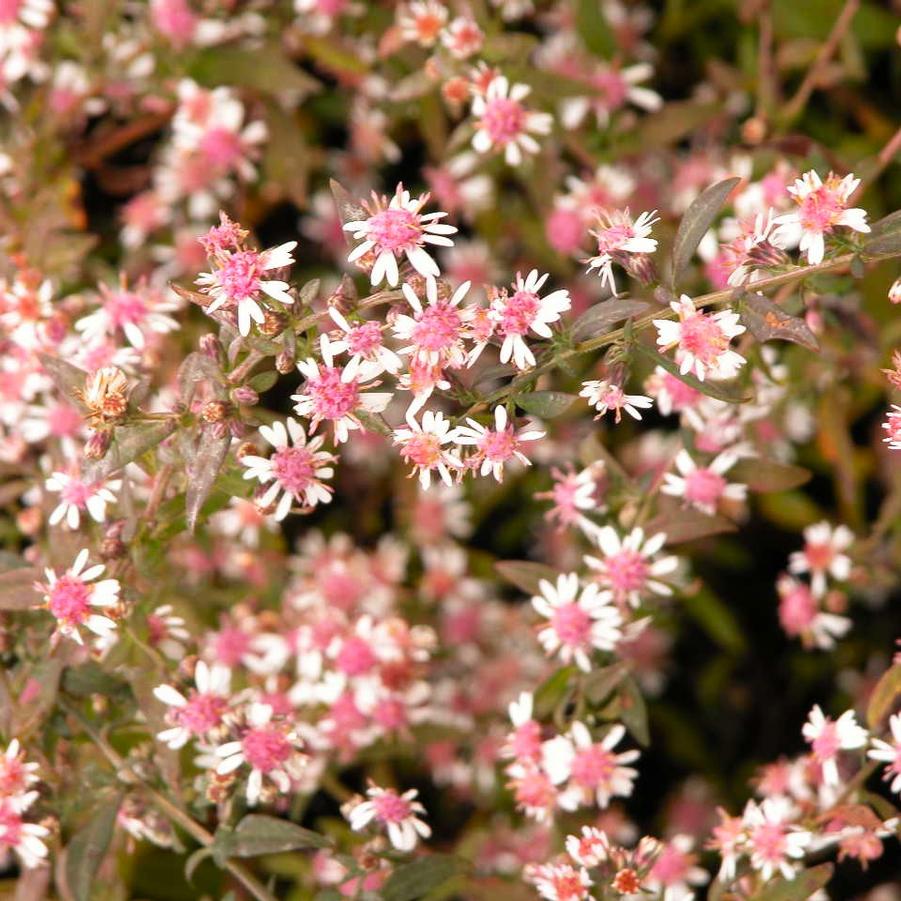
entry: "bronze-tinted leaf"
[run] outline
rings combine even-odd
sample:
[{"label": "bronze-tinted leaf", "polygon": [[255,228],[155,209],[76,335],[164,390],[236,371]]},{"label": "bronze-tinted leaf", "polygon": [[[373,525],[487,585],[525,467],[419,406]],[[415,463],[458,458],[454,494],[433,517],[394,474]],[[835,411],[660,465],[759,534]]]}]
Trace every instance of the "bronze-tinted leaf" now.
[{"label": "bronze-tinted leaf", "polygon": [[744,307],[741,313],[741,318],[755,337],[762,342],[773,340],[783,340],[795,343],[814,351],[818,350],[819,345],[815,336],[802,318],[792,316],[764,295],[748,292],[744,297]]}]

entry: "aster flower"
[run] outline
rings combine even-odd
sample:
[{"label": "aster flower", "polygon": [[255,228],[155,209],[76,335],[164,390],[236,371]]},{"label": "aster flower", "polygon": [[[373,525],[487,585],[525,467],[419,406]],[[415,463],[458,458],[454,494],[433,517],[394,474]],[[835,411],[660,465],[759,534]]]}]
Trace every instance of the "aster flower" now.
[{"label": "aster flower", "polygon": [[641,395],[629,395],[624,392],[621,385],[616,384],[608,380],[588,380],[583,383],[579,395],[587,400],[589,405],[595,408],[598,414],[594,419],[599,419],[612,409],[616,423],[621,422],[621,413],[623,409],[634,419],[641,420],[640,409],[650,409],[653,405],[653,401],[648,397]]},{"label": "aster flower", "polygon": [[599,743],[594,741],[589,730],[583,723],[575,721],[566,736],[558,736],[543,744],[543,765],[555,785],[564,785],[557,803],[562,809],[572,811],[581,806],[595,804],[602,809],[607,807],[613,797],[629,797],[632,793],[634,780],[638,774],[635,769],[626,765],[635,761],[640,755],[637,749],[614,754],[614,749],[625,735],[625,728],[619,724],[612,726]]},{"label": "aster flower", "polygon": [[557,653],[564,663],[575,662],[578,667],[588,673],[591,669],[590,655],[596,650],[612,651],[622,637],[622,614],[611,602],[609,594],[602,593],[598,585],[590,584],[581,589],[577,573],[559,574],[555,585],[543,579],[539,583],[540,594],[531,599],[535,610],[550,622],[539,631],[538,638],[548,656]]},{"label": "aster flower", "polygon": [[664,482],[661,488],[662,493],[683,498],[687,504],[709,515],[714,515],[721,500],[743,501],[747,494],[747,485],[727,482],[724,476],[739,459],[734,452],[722,452],[707,466],[698,466],[686,449],[682,449],[676,456],[675,464],[679,474],[667,472],[664,476]]},{"label": "aster flower", "polygon": [[474,19],[465,15],[454,18],[441,33],[441,42],[455,59],[466,59],[479,52],[484,42],[484,34]]},{"label": "aster flower", "polygon": [[118,287],[100,285],[100,305],[97,310],[78,320],[75,324],[76,331],[80,332],[86,341],[93,343],[107,336],[116,336],[120,331],[136,350],[143,350],[151,334],[166,334],[178,329],[178,323],[170,314],[179,309],[180,304],[174,294],[145,284],[129,291],[123,276]]},{"label": "aster flower", "polygon": [[195,688],[190,690],[186,696],[171,685],[165,684],[157,686],[153,691],[154,696],[168,707],[166,718],[171,726],[156,736],[171,749],[181,749],[191,738],[206,738],[222,725],[224,713],[228,710],[231,679],[231,672],[228,667],[218,664],[209,665],[202,660],[197,662],[194,674]]},{"label": "aster flower", "polygon": [[887,433],[885,438],[883,438],[883,442],[888,444],[889,450],[901,450],[901,406],[893,404],[891,410],[887,412],[886,418],[881,427]]},{"label": "aster flower", "polygon": [[813,591],[811,587],[790,575],[784,574],[778,578],[776,585],[779,598],[779,608],[778,613],[780,624],[788,636],[800,638],[805,645],[827,650],[833,648],[837,639],[846,635],[852,624],[849,618],[821,610],[822,591]]},{"label": "aster flower", "polygon": [[849,197],[858,189],[861,180],[850,173],[841,179],[831,172],[824,182],[815,170],[809,170],[787,188],[797,206],[796,210],[778,217],[775,221],[790,235],[800,233],[800,252],[806,254],[808,265],[815,265],[822,262],[825,251],[825,238],[841,225],[861,233],[870,233],[866,211],[860,208],[848,208]]},{"label": "aster flower", "polygon": [[416,43],[423,47],[428,48],[434,46],[448,18],[448,9],[437,0],[413,0],[398,7],[397,22],[402,36],[406,41]]},{"label": "aster flower", "polygon": [[173,605],[165,604],[157,607],[147,615],[148,642],[151,646],[156,647],[170,660],[178,661],[184,658],[186,651],[185,646],[191,639],[191,633],[186,627],[184,618],[174,613]]},{"label": "aster flower", "polygon": [[260,435],[276,450],[269,458],[253,455],[244,455],[240,461],[246,468],[244,479],[255,479],[264,484],[271,483],[260,499],[261,506],[268,507],[277,502],[275,517],[277,521],[285,518],[295,502],[304,507],[313,507],[320,503],[330,503],[333,490],[323,482],[335,473],[332,465],[337,459],[333,454],[320,450],[325,439],[320,435],[307,442],[304,428],[290,416],[284,423],[277,421],[271,426],[260,426]]},{"label": "aster flower", "polygon": [[588,534],[593,533],[599,528],[584,515],[584,511],[594,511],[600,508],[595,496],[598,488],[596,477],[599,466],[590,466],[580,471],[552,469],[551,474],[555,483],[550,491],[536,493],[535,498],[552,501],[552,508],[545,513],[545,518],[557,522],[560,529],[577,524]]},{"label": "aster flower", "polygon": [[449,298],[439,296],[437,280],[429,278],[425,281],[426,301],[425,307],[408,283],[404,283],[401,290],[414,312],[412,316],[402,313],[395,317],[393,325],[394,334],[400,341],[411,342],[399,350],[400,354],[409,355],[414,361],[422,366],[459,368],[467,361],[467,355],[464,346],[467,324],[472,317],[472,308],[459,308],[472,284],[467,281],[460,285]]},{"label": "aster flower", "polygon": [[344,367],[335,365],[335,355],[343,349],[343,343],[330,341],[324,333],[320,338],[321,364],[311,357],[297,363],[297,368],[305,378],[301,393],[291,396],[295,403],[294,409],[297,414],[310,419],[310,432],[314,432],[322,421],[332,422],[336,444],[347,441],[350,431],[363,428],[357,412],[374,413],[383,411],[391,399],[391,393],[368,392],[372,381],[380,372],[379,364],[362,361],[360,357],[352,358]]},{"label": "aster flower", "polygon": [[783,231],[777,225],[771,209],[765,214],[760,213],[749,223],[739,224],[740,232],[723,250],[729,269],[728,284],[732,286],[742,285],[759,277],[759,269],[773,267],[785,262],[787,258],[784,249]]},{"label": "aster flower", "polygon": [[844,552],[854,543],[854,535],[847,526],[841,525],[833,527],[827,520],[804,528],[805,547],[802,551],[793,552],[789,559],[789,571],[794,574],[811,573],[811,581],[814,592],[819,594],[825,591],[827,574],[839,582],[847,581],[851,571],[851,560]]},{"label": "aster flower", "polygon": [[679,563],[677,556],[668,556],[654,559],[665,543],[667,536],[661,532],[646,538],[643,528],[636,527],[622,538],[612,526],[605,526],[597,531],[595,538],[604,557],[584,556],[585,563],[593,570],[600,586],[611,593],[616,604],[629,604],[636,608],[646,594],[668,596],[672,594],[672,588],[660,579],[674,573]]},{"label": "aster flower", "polygon": [[18,739],[14,738],[10,742],[5,750],[0,756],[0,797],[6,798],[18,809],[23,810],[28,806],[29,788],[40,780],[37,773],[40,768],[39,763],[26,761],[24,752]]},{"label": "aster flower", "polygon": [[519,272],[513,285],[513,294],[504,293],[494,299],[491,306],[492,315],[497,324],[497,333],[503,337],[499,361],[504,364],[512,359],[517,368],[522,370],[535,365],[535,356],[525,341],[530,331],[543,338],[551,338],[553,333],[548,324],[558,321],[562,313],[571,308],[569,292],[565,289],[558,289],[543,297],[538,294],[549,277],[547,273],[539,277],[538,270],[531,270],[524,279]]},{"label": "aster flower", "polygon": [[289,307],[294,301],[287,282],[267,278],[265,273],[289,266],[295,262],[291,252],[297,246],[297,241],[290,241],[264,251],[248,249],[220,250],[210,257],[214,267],[212,272],[202,273],[196,280],[202,293],[208,294],[213,300],[204,310],[209,315],[225,305],[236,307],[239,331],[243,337],[249,334],[252,321],[261,324],[265,321],[264,310],[260,303],[263,295]]},{"label": "aster flower", "polygon": [[608,127],[612,113],[622,108],[629,102],[643,110],[650,112],[660,109],[663,102],[658,93],[640,85],[654,76],[654,68],[648,63],[639,63],[623,68],[599,62],[587,76],[581,75],[593,90],[593,96],[582,96],[567,98],[562,105],[561,119],[567,128],[577,128],[589,112],[594,112],[598,125],[603,128]]},{"label": "aster flower", "polygon": [[523,871],[524,879],[534,885],[540,896],[548,901],[586,901],[592,897],[590,890],[593,884],[589,875],[584,867],[577,867],[564,863],[554,864],[528,864]]},{"label": "aster flower", "polygon": [[505,772],[509,779],[507,786],[513,794],[517,808],[527,816],[540,823],[548,822],[556,807],[559,793],[549,776],[539,764],[531,761],[516,761],[506,768]]},{"label": "aster flower", "polygon": [[363,202],[364,211],[369,214],[367,218],[346,222],[342,228],[352,233],[354,239],[360,241],[348,257],[348,262],[355,262],[366,256],[374,257],[370,273],[371,285],[376,286],[385,281],[394,288],[399,282],[398,258],[406,257],[412,268],[425,277],[437,277],[440,272],[438,265],[426,250],[424,245],[453,246],[453,242],[448,236],[456,233],[457,228],[437,221],[448,215],[443,212],[421,213],[430,196],[427,192],[415,199],[399,184],[391,199],[373,194],[371,202]]},{"label": "aster flower", "polygon": [[57,621],[56,633],[67,637],[80,644],[85,643],[80,630],[85,628],[101,639],[106,639],[115,631],[116,625],[114,620],[94,610],[118,606],[119,601],[120,583],[115,579],[98,580],[105,570],[104,564],[97,564],[87,567],[89,555],[88,549],[81,549],[69,569],[59,576],[50,568],[45,569],[46,583],[36,585],[37,589],[43,593],[44,605]]},{"label": "aster flower", "polygon": [[[25,868],[31,869],[44,864],[48,855],[48,850],[44,841],[50,834],[50,829],[39,824],[24,821],[22,812],[12,798],[0,797],[0,855],[5,856],[6,850],[13,850]],[[32,793],[35,799],[38,793]]]},{"label": "aster flower", "polygon": [[610,855],[611,849],[611,843],[606,833],[600,828],[589,826],[583,826],[579,835],[569,835],[565,842],[566,851],[570,858],[583,867],[594,868],[604,863]]},{"label": "aster flower", "polygon": [[731,340],[747,330],[739,322],[739,314],[726,310],[710,314],[697,309],[691,298],[683,294],[679,301],[671,301],[670,306],[678,315],[678,320],[653,319],[658,332],[657,343],[661,350],[676,348],[675,358],[682,374],[693,373],[701,382],[707,377],[718,380],[733,378],[745,363],[745,359],[729,347]]},{"label": "aster flower", "polygon": [[835,722],[824,715],[819,705],[814,705],[802,730],[803,737],[811,746],[811,752],[814,759],[821,766],[824,783],[831,786],[838,786],[840,781],[837,763],[838,753],[843,750],[850,750],[865,747],[869,737],[868,732],[857,724],[853,710],[845,711]]},{"label": "aster flower", "polygon": [[477,93],[472,102],[472,114],[477,120],[472,145],[476,151],[483,154],[493,150],[503,151],[507,165],[516,166],[521,164],[524,154],[536,154],[540,147],[533,135],[545,135],[550,132],[553,120],[551,114],[528,110],[522,101],[531,93],[531,88],[524,84],[511,84],[505,76],[498,75],[492,79],[483,93]]},{"label": "aster flower", "polygon": [[521,762],[539,763],[541,759],[541,726],[533,717],[534,699],[532,693],[522,692],[508,707],[509,717],[514,729],[508,734],[500,752],[502,756]]},{"label": "aster flower", "polygon": [[606,211],[599,213],[597,227],[589,232],[597,241],[597,253],[588,260],[588,270],[597,269],[602,285],[607,284],[611,293],[617,293],[613,275],[612,264],[628,265],[628,255],[654,253],[657,248],[657,240],[650,237],[653,225],[660,220],[656,215],[657,210],[641,213],[634,223],[628,209],[624,211]]},{"label": "aster flower", "polygon": [[648,874],[645,884],[650,891],[662,892],[662,901],[689,901],[693,896],[692,888],[706,885],[710,878],[709,872],[698,865],[698,858],[696,854],[691,853],[695,843],[694,836],[682,833],[674,836],[661,847]]},{"label": "aster flower", "polygon": [[95,522],[101,523],[105,521],[108,505],[113,505],[117,502],[116,493],[121,488],[121,480],[91,482],[85,481],[79,474],[56,471],[45,481],[45,487],[48,491],[60,494],[60,501],[49,516],[48,523],[52,526],[64,521],[68,529],[75,530],[80,527],[81,513],[85,510]]},{"label": "aster flower", "polygon": [[485,476],[491,473],[498,482],[502,482],[504,465],[515,460],[527,466],[532,465],[520,448],[524,442],[533,441],[544,437],[545,433],[540,430],[527,428],[516,430],[513,424],[508,424],[507,410],[502,404],[494,409],[494,428],[486,427],[471,418],[467,418],[468,425],[458,427],[456,442],[461,445],[477,447],[475,454],[468,462],[479,468],[480,475]]},{"label": "aster flower", "polygon": [[344,335],[341,339],[332,343],[332,348],[335,353],[344,352],[348,353],[351,362],[357,360],[357,366],[365,362],[378,366],[378,372],[387,371],[395,375],[403,366],[400,356],[383,344],[383,326],[378,321],[366,321],[350,323],[344,315],[334,306],[329,308],[329,315]]},{"label": "aster flower", "polygon": [[409,852],[415,848],[420,838],[426,839],[431,836],[431,830],[427,823],[419,817],[426,812],[421,803],[416,800],[418,793],[414,788],[400,794],[391,789],[387,789],[371,784],[367,791],[367,800],[360,800],[348,808],[346,815],[353,831],[359,832],[365,829],[373,822],[385,830],[393,847],[400,851]]},{"label": "aster flower", "polygon": [[889,719],[889,725],[891,736],[891,742],[875,737],[871,738],[872,746],[867,755],[870,759],[886,763],[883,778],[887,781],[892,779],[890,787],[892,792],[901,794],[901,713],[895,713]]},{"label": "aster flower", "polygon": [[422,416],[421,422],[417,422],[410,414],[407,418],[407,427],[396,429],[394,433],[394,443],[400,447],[400,456],[408,463],[413,465],[414,471],[411,475],[418,474],[420,484],[425,490],[430,486],[432,472],[436,472],[447,486],[452,484],[451,469],[461,470],[464,464],[446,445],[455,443],[458,434],[441,412],[426,410]]},{"label": "aster flower", "polygon": [[786,879],[793,878],[812,838],[811,834],[791,822],[789,801],[780,797],[769,797],[759,804],[753,801],[748,802],[742,817],[746,831],[745,847],[750,854],[751,866],[760,872],[764,880],[768,880],[778,873]]}]

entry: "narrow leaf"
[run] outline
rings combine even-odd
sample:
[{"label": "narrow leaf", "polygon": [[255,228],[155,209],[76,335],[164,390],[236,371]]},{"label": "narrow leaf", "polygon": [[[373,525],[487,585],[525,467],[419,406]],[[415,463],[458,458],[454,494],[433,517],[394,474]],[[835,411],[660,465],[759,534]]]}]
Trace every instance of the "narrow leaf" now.
[{"label": "narrow leaf", "polygon": [[692,388],[718,400],[734,404],[746,402],[751,398],[737,382],[701,381],[691,374],[682,374],[674,361],[650,346],[637,340],[633,346],[640,353]]},{"label": "narrow leaf", "polygon": [[732,177],[708,187],[691,204],[684,215],[680,224],[674,241],[671,284],[675,285],[677,279],[689,264],[700,242],[720,212],[730,194],[741,181],[740,177]]},{"label": "narrow leaf", "polygon": [[575,320],[572,326],[572,335],[574,340],[579,341],[603,335],[610,331],[611,327],[624,320],[639,315],[647,310],[650,306],[647,302],[628,298],[616,298],[596,304],[591,307]]},{"label": "narrow leaf", "polygon": [[289,821],[266,815],[251,814],[244,817],[233,831],[223,832],[223,841],[220,842],[218,832],[216,844],[221,845],[227,850],[227,857],[252,857],[296,850],[319,849],[332,847],[329,839],[318,833],[301,827]]},{"label": "narrow leaf", "polygon": [[607,698],[622,682],[628,675],[630,671],[629,664],[621,661],[598,670],[593,671],[585,678],[583,686],[586,697],[594,704],[602,704]]},{"label": "narrow leaf", "polygon": [[178,370],[177,379],[180,399],[186,406],[190,405],[198,383],[206,381],[219,381],[223,378],[221,370],[216,362],[206,355],[199,352],[192,352],[184,360]]},{"label": "narrow leaf", "polygon": [[826,863],[803,871],[797,876],[790,880],[779,879],[754,894],[754,901],[806,901],[826,885],[831,878],[834,867],[832,863]]},{"label": "narrow leaf", "polygon": [[527,594],[534,595],[539,593],[539,583],[543,578],[553,583],[557,575],[556,571],[547,565],[529,561],[498,561],[493,566],[500,576],[520,589]]},{"label": "narrow leaf", "polygon": [[[345,188],[336,179],[331,179],[329,183],[332,194],[335,201],[340,220],[344,225],[348,222],[360,220],[366,218],[366,214],[359,201],[353,198]],[[345,233],[348,238],[349,234]]]},{"label": "narrow leaf", "polygon": [[382,888],[380,897],[385,901],[417,901],[463,872],[462,862],[457,858],[447,855],[432,854],[396,868]]},{"label": "narrow leaf", "polygon": [[81,369],[58,357],[39,351],[38,356],[42,366],[60,392],[69,399],[76,403],[81,411],[85,412],[86,408],[78,399],[77,392],[83,389],[88,373]]},{"label": "narrow leaf", "polygon": [[567,699],[572,689],[571,683],[573,676],[578,672],[574,666],[567,666],[558,670],[542,683],[536,690],[534,694],[534,709],[536,718],[542,718],[548,716],[562,703]]},{"label": "narrow leaf", "polygon": [[514,398],[516,405],[525,411],[543,419],[553,418],[562,414],[576,400],[576,396],[562,392],[546,390],[520,395]]},{"label": "narrow leaf", "polygon": [[895,664],[886,671],[881,677],[871,693],[867,709],[867,722],[870,728],[875,730],[880,727],[884,719],[894,711],[901,696],[901,664]]},{"label": "narrow leaf", "polygon": [[747,485],[752,491],[763,492],[773,492],[790,490],[806,483],[812,477],[812,473],[803,467],[760,458],[740,459],[729,471],[730,479]]},{"label": "narrow leaf", "polygon": [[88,901],[95,876],[105,856],[112,838],[121,798],[117,797],[104,805],[84,827],[73,836],[66,849],[65,872],[68,887],[75,901]]},{"label": "narrow leaf", "polygon": [[740,317],[758,341],[781,340],[792,342],[814,351],[818,350],[819,346],[817,339],[803,319],[790,315],[767,297],[756,293],[749,293],[744,295],[745,304]]},{"label": "narrow leaf", "polygon": [[227,455],[231,442],[231,435],[227,432],[223,435],[215,435],[212,429],[203,429],[197,444],[193,458],[189,460],[187,465],[186,510],[186,519],[190,532],[194,531],[201,508],[208,496]]},{"label": "narrow leaf", "polygon": [[96,481],[102,480],[157,446],[175,431],[176,423],[172,420],[137,423],[117,427],[110,447],[107,453],[102,459],[85,466],[83,473],[85,479]]},{"label": "narrow leaf", "polygon": [[666,536],[666,545],[680,544],[720,534],[734,532],[738,529],[732,521],[718,514],[710,516],[694,508],[668,503],[661,503],[661,512],[645,526],[649,535],[662,531]]},{"label": "narrow leaf", "polygon": [[623,724],[638,743],[646,748],[650,743],[647,709],[643,696],[633,677],[629,676],[622,683],[619,699],[620,703],[620,718]]}]

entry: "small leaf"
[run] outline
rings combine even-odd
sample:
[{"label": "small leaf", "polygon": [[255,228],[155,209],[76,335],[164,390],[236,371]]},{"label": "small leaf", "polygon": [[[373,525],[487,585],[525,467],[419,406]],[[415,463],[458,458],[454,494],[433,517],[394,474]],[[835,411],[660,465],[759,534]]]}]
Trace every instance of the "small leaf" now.
[{"label": "small leaf", "polygon": [[190,75],[200,84],[210,87],[229,85],[251,88],[268,95],[293,94],[295,102],[319,90],[320,83],[286,56],[279,42],[269,41],[251,50],[235,47],[220,46],[200,51],[189,67]]},{"label": "small leaf", "polygon": [[661,504],[661,511],[659,515],[646,524],[647,534],[662,532],[666,534],[666,545],[680,544],[716,535],[738,531],[736,525],[730,520],[718,514],[708,515],[692,507],[683,507],[677,504]]},{"label": "small leaf", "polygon": [[380,897],[385,901],[416,901],[442,886],[463,872],[463,863],[460,859],[447,855],[432,854],[397,867],[382,887]]},{"label": "small leaf", "polygon": [[797,876],[790,880],[778,879],[754,894],[754,901],[806,901],[828,883],[832,875],[834,867],[832,863],[825,863],[803,871]]},{"label": "small leaf", "polygon": [[629,675],[630,669],[629,664],[622,661],[600,669],[592,671],[584,680],[583,687],[587,699],[594,704],[602,704],[607,698],[621,683]]},{"label": "small leaf", "polygon": [[790,490],[806,483],[812,477],[812,473],[803,467],[760,458],[742,458],[729,471],[729,479],[747,485],[750,490],[758,492],[774,492]]},{"label": "small leaf", "polygon": [[740,177],[733,177],[712,185],[702,192],[691,204],[685,213],[680,224],[674,241],[671,284],[675,285],[677,278],[689,264],[701,240],[715,220],[730,194],[741,181]]},{"label": "small leaf", "polygon": [[871,232],[863,246],[865,253],[873,255],[901,252],[901,211],[897,211],[872,224]]},{"label": "small leaf", "polygon": [[308,306],[318,297],[321,283],[320,279],[316,278],[305,283],[298,292],[298,300],[301,305]]},{"label": "small leaf", "polygon": [[493,566],[500,576],[520,589],[527,594],[534,595],[540,592],[539,583],[543,578],[553,583],[556,579],[557,572],[547,565],[529,561],[498,561]]},{"label": "small leaf", "polygon": [[578,671],[574,666],[566,666],[557,671],[549,677],[534,691],[534,716],[540,719],[549,715],[563,703],[565,702],[572,690],[571,681]]},{"label": "small leaf", "polygon": [[639,687],[633,677],[629,676],[623,681],[619,696],[620,708],[619,717],[621,721],[638,743],[646,748],[650,743],[650,737],[646,704]]},{"label": "small leaf", "polygon": [[882,675],[871,693],[867,709],[867,723],[872,730],[879,728],[888,715],[894,711],[901,694],[901,664],[895,664]]},{"label": "small leaf", "polygon": [[190,883],[193,879],[194,874],[197,868],[204,860],[213,856],[213,852],[211,847],[205,846],[198,849],[187,858],[184,868],[185,879]]},{"label": "small leaf", "polygon": [[267,391],[274,386],[278,379],[278,372],[274,370],[270,370],[259,373],[251,378],[248,383],[250,387],[259,393]]},{"label": "small leaf", "polygon": [[613,56],[617,50],[617,46],[613,31],[610,27],[603,10],[602,4],[597,0],[577,0],[576,9],[576,29],[588,49],[596,56],[605,60]]},{"label": "small leaf", "polygon": [[301,827],[289,821],[266,815],[251,814],[244,817],[233,830],[218,830],[213,846],[219,859],[231,857],[254,857],[266,854],[282,853],[287,851],[331,848],[331,843],[328,838],[318,833]]},{"label": "small leaf", "polygon": [[549,419],[561,415],[576,400],[576,396],[562,392],[549,390],[534,392],[517,396],[514,398],[516,405],[525,411],[543,419]]},{"label": "small leaf", "polygon": [[[366,214],[359,201],[354,199],[344,187],[336,179],[330,179],[330,188],[335,201],[340,220],[344,224],[353,221],[357,221],[366,218]],[[349,233],[345,232],[346,237],[349,239]]]},{"label": "small leaf", "polygon": [[187,480],[185,504],[187,525],[190,531],[194,531],[200,511],[212,488],[216,478],[224,462],[231,444],[231,435],[227,432],[223,435],[216,435],[212,429],[202,429],[193,458],[188,461],[186,470]]},{"label": "small leaf", "polygon": [[793,342],[813,351],[819,350],[818,340],[803,319],[788,314],[767,297],[756,293],[749,293],[744,295],[745,306],[740,317],[758,341],[781,340]]},{"label": "small leaf", "polygon": [[571,328],[571,332],[574,340],[579,341],[606,334],[615,324],[638,315],[647,310],[650,306],[647,302],[628,298],[616,298],[596,304],[591,307],[575,320]]},{"label": "small leaf", "polygon": [[0,610],[7,611],[21,611],[35,608],[41,600],[34,586],[35,582],[39,580],[42,574],[39,569],[32,567],[19,567],[0,573]]},{"label": "small leaf", "polygon": [[75,402],[82,412],[88,410],[78,398],[78,393],[84,386],[88,373],[60,358],[40,351],[38,355],[41,364],[45,371],[50,377],[59,391],[66,397]]},{"label": "small leaf", "polygon": [[632,346],[640,353],[681,381],[698,391],[716,399],[729,403],[737,404],[747,402],[750,398],[741,385],[734,381],[726,382],[705,380],[701,381],[691,374],[682,374],[679,367],[673,360],[643,342],[636,341]]},{"label": "small leaf", "polygon": [[178,369],[177,380],[180,401],[188,407],[194,395],[197,383],[206,381],[217,382],[222,380],[223,375],[220,367],[213,359],[199,352],[192,352],[184,360]]},{"label": "small leaf", "polygon": [[66,882],[75,901],[88,901],[96,874],[105,856],[112,838],[121,798],[117,798],[103,805],[88,823],[73,836],[66,849],[65,868]]},{"label": "small leaf", "polygon": [[86,480],[100,481],[157,446],[175,431],[176,425],[174,420],[135,423],[116,427],[110,448],[102,459],[85,466],[83,475]]}]

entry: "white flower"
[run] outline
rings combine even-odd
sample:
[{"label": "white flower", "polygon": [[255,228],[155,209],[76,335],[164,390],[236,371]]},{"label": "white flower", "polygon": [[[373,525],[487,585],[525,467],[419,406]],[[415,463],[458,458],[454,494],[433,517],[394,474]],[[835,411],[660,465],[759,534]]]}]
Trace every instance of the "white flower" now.
[{"label": "white flower", "polygon": [[467,355],[464,347],[465,327],[472,317],[473,307],[458,309],[472,285],[469,281],[462,283],[449,298],[439,298],[437,280],[428,278],[425,286],[427,303],[424,307],[416,294],[408,284],[404,283],[402,289],[403,295],[415,312],[413,316],[401,313],[396,316],[392,328],[398,340],[411,342],[399,350],[399,354],[410,355],[413,361],[423,366],[457,368],[465,364]]},{"label": "white flower", "polygon": [[447,486],[452,484],[451,469],[461,470],[463,466],[462,460],[444,445],[456,443],[458,433],[442,413],[425,410],[420,424],[409,414],[407,418],[407,427],[396,429],[394,433],[394,443],[400,446],[400,453],[405,461],[413,465],[415,475],[418,471],[420,485],[426,490],[430,485],[432,471],[436,472]]},{"label": "white flower", "polygon": [[834,721],[824,715],[819,705],[814,705],[801,731],[805,739],[810,745],[813,757],[821,765],[824,784],[838,787],[840,780],[837,765],[837,756],[839,751],[861,748],[866,745],[869,737],[867,731],[858,725],[853,710],[847,711]]},{"label": "white flower", "polygon": [[[23,866],[30,869],[42,865],[45,861],[48,854],[48,850],[43,840],[50,834],[50,830],[41,824],[24,822],[22,818],[22,812],[17,806],[12,798],[0,797],[0,854],[8,848],[13,850],[21,861]],[[37,796],[37,791],[30,794],[32,802]]]},{"label": "white flower", "polygon": [[625,394],[621,386],[606,380],[588,380],[583,383],[578,396],[585,397],[589,405],[595,408],[598,414],[595,418],[600,418],[612,408],[615,412],[615,422],[619,423],[621,419],[621,411],[625,410],[633,419],[641,420],[640,409],[650,409],[653,405],[652,399],[643,395],[631,395]]},{"label": "white flower", "polygon": [[589,232],[597,241],[597,253],[588,260],[588,271],[598,269],[602,285],[606,283],[613,294],[616,290],[612,268],[614,262],[625,263],[625,254],[647,254],[655,252],[657,248],[657,240],[649,237],[654,224],[659,221],[655,210],[651,212],[644,212],[633,222],[628,210],[623,211],[615,210],[599,214],[597,228]]},{"label": "white flower", "polygon": [[85,509],[94,521],[101,523],[106,519],[107,506],[115,504],[117,500],[115,493],[121,486],[121,480],[111,480],[105,483],[99,482],[88,483],[78,475],[57,471],[46,480],[45,486],[48,491],[60,494],[60,501],[48,518],[49,525],[56,525],[64,520],[69,529],[75,530],[79,528],[81,511]]},{"label": "white flower", "polygon": [[383,344],[382,325],[378,322],[373,320],[351,323],[346,318],[336,307],[331,306],[328,314],[345,335],[339,340],[331,344],[335,352],[344,351],[350,355],[351,362],[357,359],[357,365],[366,362],[377,366],[379,372],[387,371],[395,375],[402,367],[403,363],[399,355]]},{"label": "white flower", "polygon": [[526,428],[516,430],[512,424],[508,424],[507,410],[503,405],[498,405],[494,411],[494,429],[484,426],[471,418],[467,418],[468,425],[458,427],[456,440],[459,445],[474,445],[477,449],[474,457],[470,458],[473,463],[479,466],[480,475],[485,476],[491,473],[498,482],[503,481],[503,471],[506,463],[517,460],[526,466],[530,465],[530,461],[520,449],[523,442],[533,441],[544,437],[545,433],[541,430]]},{"label": "white flower", "polygon": [[811,584],[815,594],[819,594],[826,590],[826,576],[828,575],[838,581],[845,581],[849,578],[851,570],[851,560],[844,552],[854,543],[854,534],[847,526],[841,525],[834,527],[827,521],[822,521],[804,529],[805,548],[801,551],[793,552],[789,559],[789,571],[794,574],[811,573]]},{"label": "white flower", "polygon": [[750,854],[752,868],[760,871],[764,880],[768,880],[778,873],[786,879],[794,878],[798,865],[794,862],[802,859],[811,840],[811,834],[790,822],[791,806],[787,799],[780,797],[769,797],[760,804],[749,800],[743,814],[743,820],[747,831],[746,844]]},{"label": "white flower", "polygon": [[393,847],[400,851],[407,852],[414,850],[419,838],[428,839],[431,835],[431,828],[417,815],[426,813],[424,807],[416,800],[418,793],[415,788],[399,794],[393,790],[371,785],[367,791],[367,800],[361,800],[352,806],[346,814],[353,831],[362,831],[373,821],[386,831]]}]

